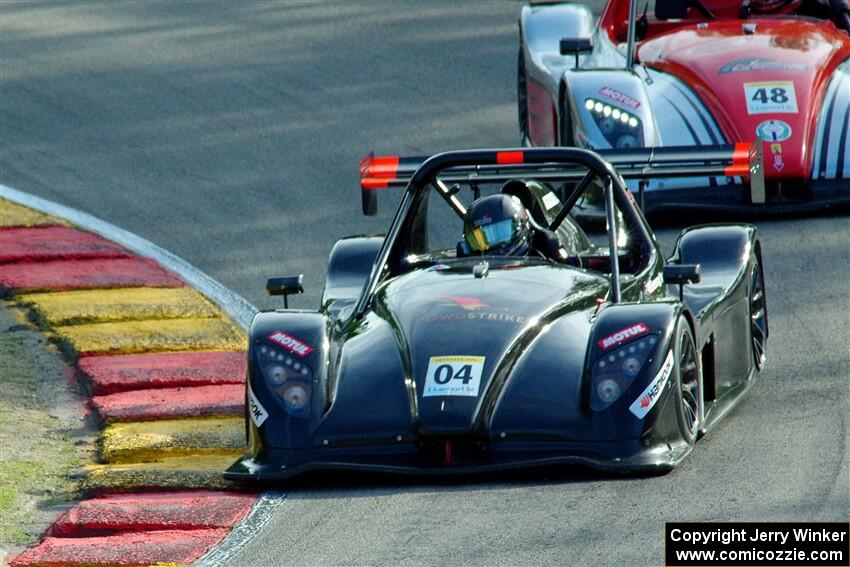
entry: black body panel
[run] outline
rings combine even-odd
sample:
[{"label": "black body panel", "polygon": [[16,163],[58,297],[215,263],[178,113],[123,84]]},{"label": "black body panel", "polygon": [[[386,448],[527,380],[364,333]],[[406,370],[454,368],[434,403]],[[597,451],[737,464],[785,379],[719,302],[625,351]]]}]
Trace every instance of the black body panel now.
[{"label": "black body panel", "polygon": [[[661,255],[647,224],[608,164],[586,150],[529,150],[541,161],[581,158],[586,166],[607,180],[608,211],[615,202],[638,244],[622,252],[640,258],[637,266],[624,261],[622,275],[607,260],[601,263],[610,273],[540,258],[459,257],[423,258],[412,253],[418,200],[440,170],[458,163],[495,162],[506,158],[486,151],[445,154],[429,159],[416,171],[387,237],[360,237],[341,240],[332,251],[321,311],[311,312],[282,310],[257,314],[250,332],[248,376],[249,452],[225,473],[233,480],[277,480],[312,469],[375,470],[410,473],[451,474],[561,463],[581,464],[607,470],[667,471],[691,451],[693,440],[683,434],[677,338],[684,324],[702,357],[710,357],[699,380],[699,428],[705,433],[751,385],[756,368],[749,340],[752,273],[760,261],[760,246],[753,226],[720,225],[691,228],[682,234],[670,264],[700,264],[701,281],[681,287],[663,285]],[[529,207],[543,223],[566,217],[546,202],[548,189],[532,185]],[[572,221],[563,223],[564,238],[589,246],[587,239]],[[621,254],[609,230],[610,250],[594,249],[595,262]]]}]

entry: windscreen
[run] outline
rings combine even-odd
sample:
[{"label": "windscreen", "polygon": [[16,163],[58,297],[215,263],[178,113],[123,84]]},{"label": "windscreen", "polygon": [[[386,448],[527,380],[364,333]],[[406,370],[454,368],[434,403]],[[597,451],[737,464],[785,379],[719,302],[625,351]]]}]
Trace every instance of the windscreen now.
[{"label": "windscreen", "polygon": [[[621,272],[637,272],[645,264],[648,247],[641,230],[636,226],[633,218],[619,203],[615,203],[616,227],[610,227],[606,216],[604,187],[597,179],[581,188],[579,182],[554,182],[527,177],[470,186],[448,187],[466,211],[472,208],[473,204],[491,195],[507,195],[519,202],[528,219],[528,246],[507,247],[515,235],[515,227],[509,219],[496,218],[489,222],[469,221],[448,205],[437,189],[433,188],[419,206],[417,222],[410,225],[421,234],[412,235],[402,271],[433,263],[484,257],[496,260],[505,257],[518,258],[522,261],[559,263],[601,272],[610,272],[609,231],[614,233],[619,249]],[[570,206],[569,214],[560,215],[566,202]],[[562,221],[552,230],[552,225],[560,216]]]}]

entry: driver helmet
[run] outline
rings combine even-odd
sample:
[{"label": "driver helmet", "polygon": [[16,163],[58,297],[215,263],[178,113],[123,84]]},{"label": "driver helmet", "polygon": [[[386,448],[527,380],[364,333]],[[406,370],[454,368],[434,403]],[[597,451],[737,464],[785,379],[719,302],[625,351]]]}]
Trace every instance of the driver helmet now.
[{"label": "driver helmet", "polygon": [[495,194],[477,199],[468,209],[464,218],[464,235],[465,243],[473,253],[518,256],[527,254],[530,246],[530,224],[527,210],[518,198],[503,194]]}]

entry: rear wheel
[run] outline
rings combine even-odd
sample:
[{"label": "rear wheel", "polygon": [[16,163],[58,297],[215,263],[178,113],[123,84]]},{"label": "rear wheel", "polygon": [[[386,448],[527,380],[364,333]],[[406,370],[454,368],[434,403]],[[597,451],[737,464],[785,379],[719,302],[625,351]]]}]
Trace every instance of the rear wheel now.
[{"label": "rear wheel", "polygon": [[693,336],[690,327],[684,318],[680,317],[677,326],[674,347],[675,364],[673,369],[675,394],[677,406],[677,416],[682,437],[689,445],[695,442],[701,425],[702,417],[702,380],[700,363]]},{"label": "rear wheel", "polygon": [[752,269],[749,301],[750,309],[750,323],[752,350],[755,364],[758,370],[762,370],[766,362],[766,343],[768,335],[767,309],[763,271],[757,257]]}]

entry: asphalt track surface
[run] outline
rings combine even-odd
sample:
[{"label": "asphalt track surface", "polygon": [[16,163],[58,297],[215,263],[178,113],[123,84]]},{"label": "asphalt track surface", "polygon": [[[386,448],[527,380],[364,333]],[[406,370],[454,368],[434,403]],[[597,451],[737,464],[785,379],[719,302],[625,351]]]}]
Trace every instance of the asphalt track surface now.
[{"label": "asphalt track surface", "polygon": [[[339,236],[384,231],[398,198],[388,193],[375,220],[359,216],[358,161],[365,153],[421,154],[448,149],[516,145],[515,76],[517,3],[208,3],[139,2],[86,3],[0,3],[0,182],[92,213],[182,256],[258,306],[278,306],[263,294],[265,277],[304,272],[308,293],[293,303],[305,307],[318,305],[328,251]],[[844,213],[756,220],[764,241],[771,333],[768,369],[744,401],[675,472],[656,478],[601,477],[591,472],[560,469],[456,481],[319,477],[290,486],[275,518],[231,560],[233,565],[302,564],[498,564],[661,565],[664,520],[847,520],[850,515],[850,346],[850,219]],[[662,219],[661,238],[668,252],[682,225],[702,219]]]}]

